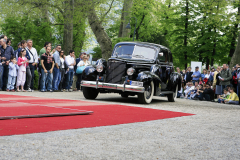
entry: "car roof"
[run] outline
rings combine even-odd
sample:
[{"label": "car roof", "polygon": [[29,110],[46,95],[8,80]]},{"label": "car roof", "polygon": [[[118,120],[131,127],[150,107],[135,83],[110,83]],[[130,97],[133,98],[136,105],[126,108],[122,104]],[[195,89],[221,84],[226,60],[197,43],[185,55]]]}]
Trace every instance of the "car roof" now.
[{"label": "car roof", "polygon": [[153,43],[143,42],[139,42],[135,41],[137,42],[131,42],[128,41],[124,42],[120,42],[115,45],[117,45],[121,44],[119,45],[124,44],[134,44],[147,45],[152,46],[159,47],[163,49],[166,49],[170,51],[170,49],[162,45]]}]

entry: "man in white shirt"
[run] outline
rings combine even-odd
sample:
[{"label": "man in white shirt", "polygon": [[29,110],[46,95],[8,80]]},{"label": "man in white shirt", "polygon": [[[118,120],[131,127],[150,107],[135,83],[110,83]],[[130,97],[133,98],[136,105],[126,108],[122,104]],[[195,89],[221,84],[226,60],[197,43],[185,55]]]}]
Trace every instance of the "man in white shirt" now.
[{"label": "man in white shirt", "polygon": [[38,56],[37,51],[33,46],[32,48],[33,44],[33,41],[30,39],[28,39],[27,42],[27,47],[25,48],[28,52],[30,57],[29,64],[31,75],[31,80],[28,80],[27,83],[27,90],[29,91],[33,91],[34,79],[34,72],[36,68],[36,66],[38,62]]},{"label": "man in white shirt", "polygon": [[68,57],[67,55],[65,59],[67,66],[68,64],[69,71],[67,72],[66,83],[67,84],[66,89],[70,92],[72,91],[71,88],[73,81],[74,67],[76,63],[75,58],[75,52],[74,50],[70,50],[69,53]]}]

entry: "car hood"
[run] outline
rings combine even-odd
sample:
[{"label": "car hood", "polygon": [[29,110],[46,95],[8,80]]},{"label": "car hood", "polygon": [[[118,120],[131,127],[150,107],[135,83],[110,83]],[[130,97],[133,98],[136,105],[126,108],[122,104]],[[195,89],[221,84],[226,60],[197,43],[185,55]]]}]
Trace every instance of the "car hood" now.
[{"label": "car hood", "polygon": [[155,64],[156,61],[155,60],[151,60],[137,59],[131,59],[118,57],[118,58],[111,57],[113,58],[109,58],[109,60],[124,61],[128,63],[136,63],[147,64],[145,63],[150,64]]}]

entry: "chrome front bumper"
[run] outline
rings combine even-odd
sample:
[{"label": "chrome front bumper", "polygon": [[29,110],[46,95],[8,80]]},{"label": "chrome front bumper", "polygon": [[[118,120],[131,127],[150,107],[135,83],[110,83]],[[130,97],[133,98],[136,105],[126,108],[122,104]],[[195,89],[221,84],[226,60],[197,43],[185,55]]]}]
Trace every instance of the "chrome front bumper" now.
[{"label": "chrome front bumper", "polygon": [[97,88],[95,89],[101,88],[105,89],[122,90],[124,93],[125,91],[132,92],[136,92],[143,93],[145,91],[144,87],[139,86],[135,86],[123,84],[118,84],[106,83],[95,81],[82,81],[81,84],[81,86],[86,87]]}]

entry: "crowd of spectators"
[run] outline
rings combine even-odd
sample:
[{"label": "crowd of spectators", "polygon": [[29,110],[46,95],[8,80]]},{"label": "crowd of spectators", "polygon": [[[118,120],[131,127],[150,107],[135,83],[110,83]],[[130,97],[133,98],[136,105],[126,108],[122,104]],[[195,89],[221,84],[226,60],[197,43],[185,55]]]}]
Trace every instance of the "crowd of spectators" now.
[{"label": "crowd of spectators", "polygon": [[218,102],[218,103],[239,104],[240,88],[240,67],[237,63],[231,70],[227,64],[223,64],[222,66],[218,66],[217,68],[211,67],[210,71],[204,68],[202,73],[200,73],[198,65],[193,73],[191,67],[189,67],[185,70],[181,71],[179,67],[176,68],[178,73],[182,75],[183,82],[182,80],[182,87],[180,91],[178,91],[177,97],[180,98],[184,98],[194,100]]},{"label": "crowd of spectators", "polygon": [[[11,45],[11,40],[6,37],[8,36],[2,35],[0,38],[0,91],[10,91],[14,92],[16,91],[20,92],[20,91],[24,92],[28,91],[30,92],[34,90],[35,83],[37,83],[38,89],[42,92],[51,91],[49,92],[72,91],[80,91],[81,74],[76,74],[76,70],[78,66],[86,66],[90,64],[89,59],[91,56],[85,53],[81,53],[78,58],[75,58],[75,50],[70,50],[66,57],[64,53],[65,52],[61,49],[61,45],[57,45],[53,50],[51,42],[46,42],[43,48],[38,52],[33,46],[33,41],[30,39],[22,41],[18,43],[18,47],[15,51]],[[37,70],[39,76],[38,81],[33,80]]]},{"label": "crowd of spectators", "polygon": [[[75,50],[70,50],[66,57],[60,45],[57,45],[53,50],[51,42],[46,42],[43,48],[38,52],[33,46],[33,42],[30,38],[27,41],[23,40],[18,43],[18,47],[15,51],[11,45],[11,40],[4,35],[0,36],[0,91],[13,91],[11,92],[20,91],[25,92],[34,90],[34,83],[37,83],[38,89],[42,92],[51,91],[49,92],[70,91],[80,91],[81,87],[80,88],[82,74],[76,74],[77,67],[90,65],[89,58],[90,56],[85,53],[81,53],[78,58],[75,58]],[[178,73],[182,74],[182,88],[177,94],[177,98],[184,98],[194,100],[216,101],[220,103],[239,104],[240,88],[240,67],[237,63],[232,69],[226,64],[221,65],[216,68],[212,67],[210,70],[204,69],[202,73],[200,73],[198,65],[193,73],[191,67],[181,71],[179,67],[176,68]],[[36,69],[39,76],[38,81],[33,81]]]}]

